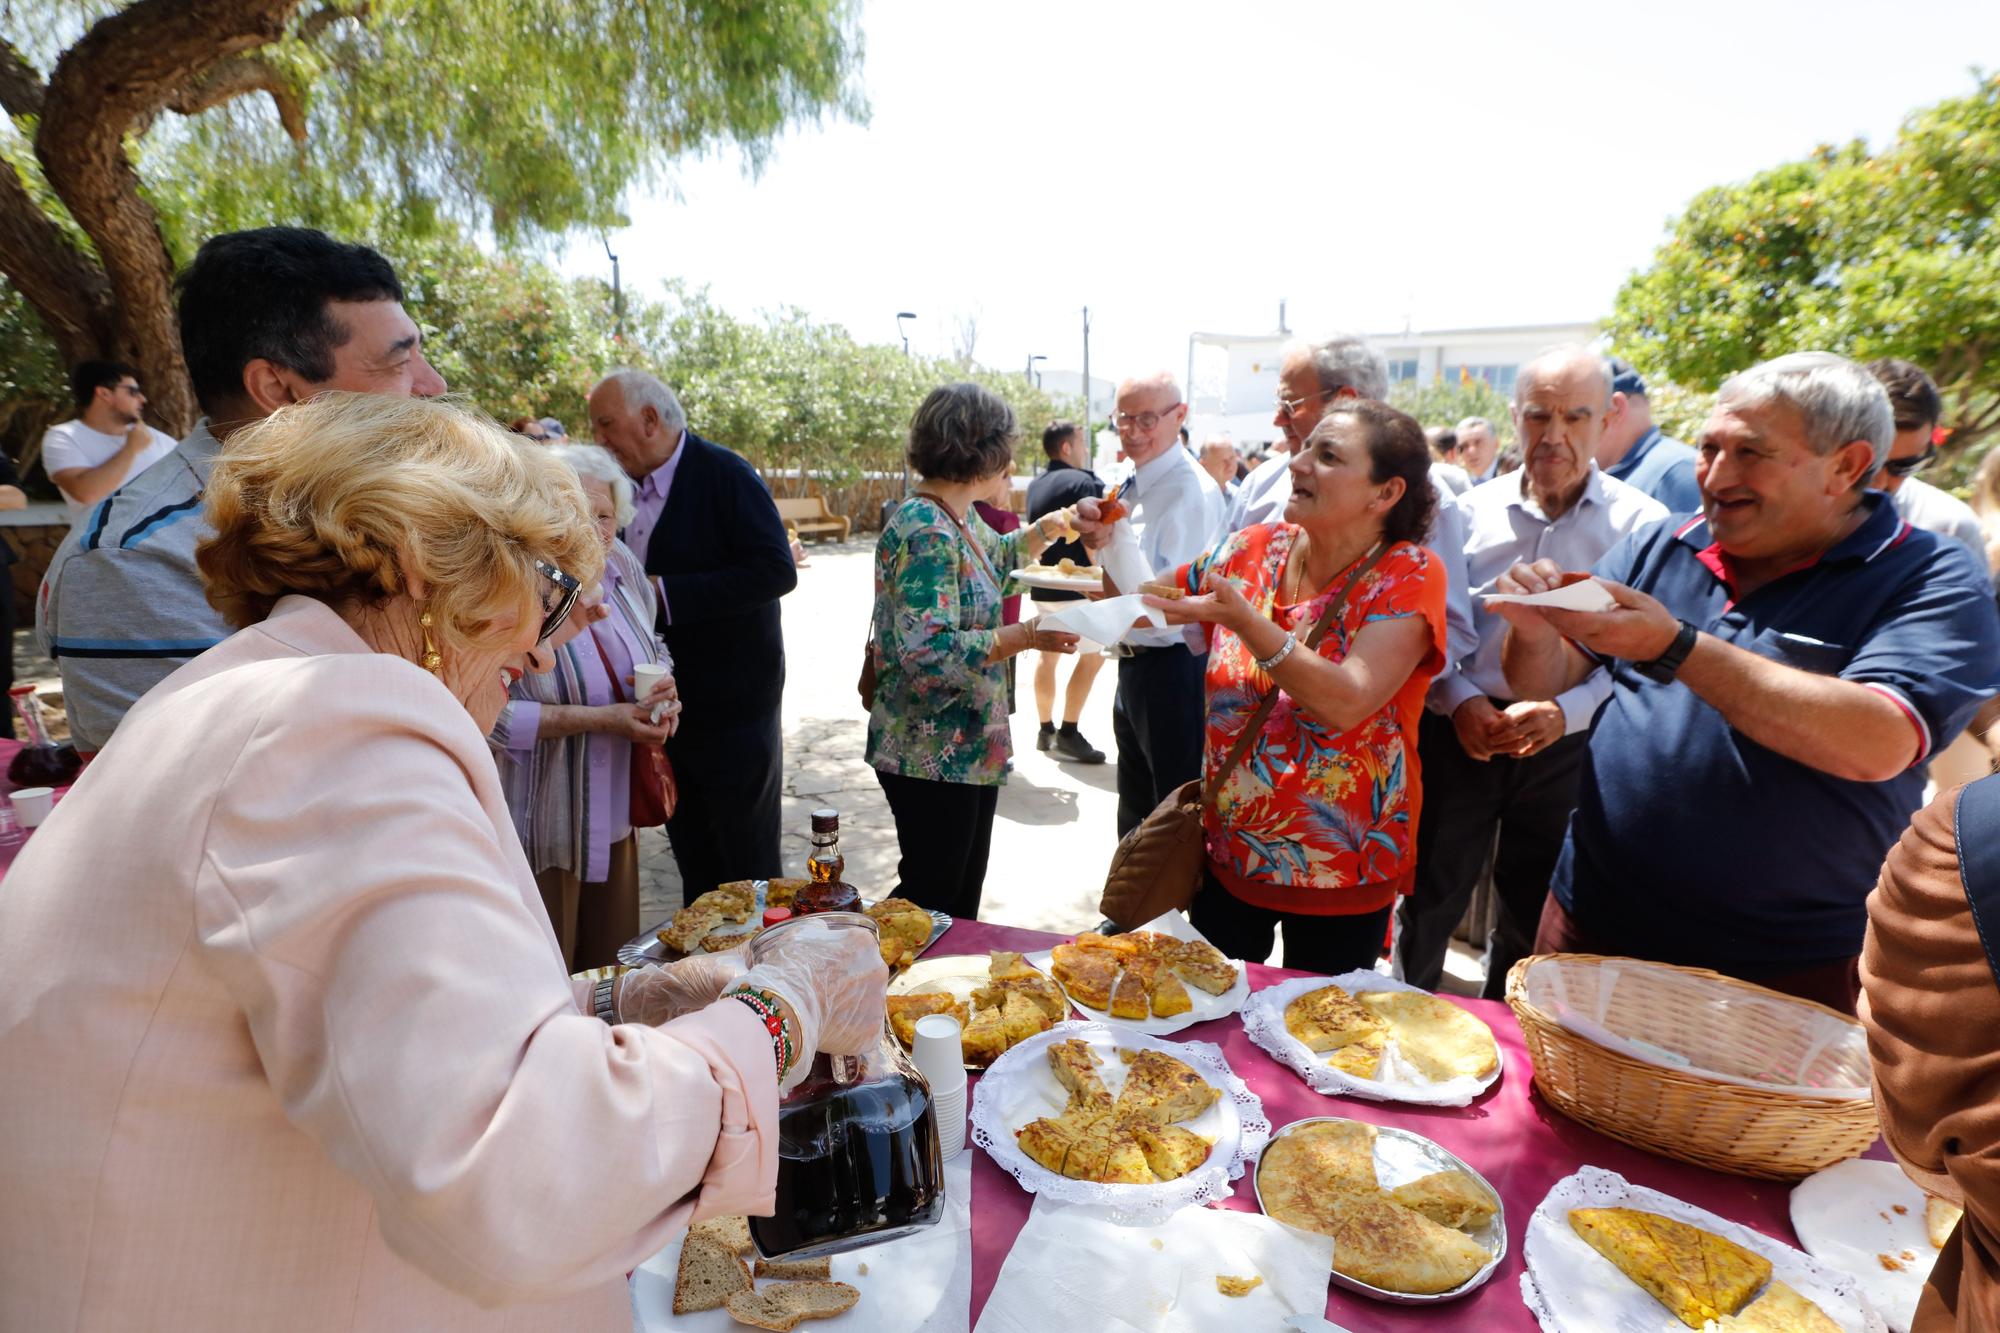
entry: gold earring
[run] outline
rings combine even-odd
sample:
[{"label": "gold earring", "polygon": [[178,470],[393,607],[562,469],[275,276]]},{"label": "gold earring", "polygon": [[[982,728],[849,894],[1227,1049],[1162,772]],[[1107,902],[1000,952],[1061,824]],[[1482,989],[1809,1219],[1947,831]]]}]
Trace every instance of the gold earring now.
[{"label": "gold earring", "polygon": [[430,632],[434,624],[433,615],[427,608],[419,615],[419,623],[422,630],[423,644],[422,667],[441,678],[442,657]]}]

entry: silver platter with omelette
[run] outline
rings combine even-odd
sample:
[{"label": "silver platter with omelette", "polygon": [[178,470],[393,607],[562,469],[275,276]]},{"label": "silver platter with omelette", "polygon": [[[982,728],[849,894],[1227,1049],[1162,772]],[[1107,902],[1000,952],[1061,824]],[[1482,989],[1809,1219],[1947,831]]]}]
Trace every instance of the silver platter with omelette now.
[{"label": "silver platter with omelette", "polygon": [[1506,1255],[1507,1243],[1503,1202],[1485,1178],[1448,1150],[1414,1132],[1335,1116],[1297,1121],[1278,1130],[1260,1156],[1254,1185],[1260,1209],[1277,1221],[1334,1238],[1332,1283],[1390,1304],[1429,1305],[1463,1298],[1487,1282]]}]

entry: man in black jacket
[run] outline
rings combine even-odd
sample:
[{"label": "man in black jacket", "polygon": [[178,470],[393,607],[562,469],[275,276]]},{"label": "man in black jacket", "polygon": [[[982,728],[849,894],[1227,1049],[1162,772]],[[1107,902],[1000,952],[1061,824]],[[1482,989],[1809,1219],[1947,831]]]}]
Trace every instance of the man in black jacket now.
[{"label": "man in black jacket", "polygon": [[[1034,688],[1040,724],[1036,747],[1062,758],[1089,764],[1103,763],[1106,757],[1081,735],[1076,722],[1105,658],[1097,652],[1076,655],[1064,699],[1064,721],[1059,731],[1052,721],[1059,653],[1039,652],[1034,674]],[[1087,433],[1075,421],[1057,420],[1044,429],[1042,443],[1048,462],[1047,470],[1030,483],[1026,496],[1030,523],[1085,498],[1102,496],[1104,485],[1089,468],[1090,456]],[[1066,556],[1082,566],[1092,563],[1080,542],[1057,541],[1045,550],[1040,563],[1052,566]],[[1037,604],[1081,600],[1083,593],[1036,588],[1029,593]]]},{"label": "man in black jacket", "polygon": [[679,729],[665,746],[678,782],[679,803],[667,828],[687,899],[729,880],[780,876],[781,707],[785,666],[779,599],[798,582],[787,536],[770,494],[752,466],[738,454],[690,433],[683,409],[670,389],[651,375],[630,369],[613,371],[591,391],[589,409],[593,438],[615,455],[634,483],[636,514],[621,535],[642,561],[661,598],[660,624],[684,708]]}]

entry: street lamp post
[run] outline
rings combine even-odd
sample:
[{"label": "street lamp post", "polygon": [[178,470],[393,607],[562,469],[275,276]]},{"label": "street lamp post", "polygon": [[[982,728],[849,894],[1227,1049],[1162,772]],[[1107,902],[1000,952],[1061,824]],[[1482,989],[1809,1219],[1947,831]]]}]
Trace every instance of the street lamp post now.
[{"label": "street lamp post", "polygon": [[623,326],[624,310],[620,280],[619,258],[611,249],[607,233],[601,233],[601,239],[612,267],[612,282],[614,297],[615,339],[622,347],[624,330]]},{"label": "street lamp post", "polygon": [[1026,378],[1034,387],[1039,388],[1041,383],[1039,374],[1034,367],[1037,362],[1045,361],[1047,357],[1038,353],[1027,357]]},{"label": "street lamp post", "polygon": [[[903,321],[917,318],[913,312],[898,312],[896,318],[898,333],[902,343],[902,349],[905,356],[909,357],[909,344],[907,334],[903,327]],[[902,492],[905,499],[910,494],[911,488],[907,449],[905,448],[903,462]]]}]

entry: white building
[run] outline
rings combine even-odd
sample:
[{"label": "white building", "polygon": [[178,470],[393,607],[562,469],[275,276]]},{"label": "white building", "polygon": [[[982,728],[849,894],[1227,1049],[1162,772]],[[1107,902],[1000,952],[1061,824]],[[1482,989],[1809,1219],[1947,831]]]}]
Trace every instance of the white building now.
[{"label": "white building", "polygon": [[[1209,434],[1227,430],[1243,448],[1274,441],[1283,434],[1273,420],[1282,348],[1299,335],[1284,331],[1261,334],[1194,333],[1190,337],[1188,374],[1191,438],[1197,442]],[[1406,380],[1456,380],[1463,374],[1483,379],[1503,393],[1511,396],[1518,368],[1546,347],[1565,343],[1591,343],[1601,337],[1596,323],[1571,323],[1368,335],[1387,360],[1391,385]]]},{"label": "white building", "polygon": [[[1044,391],[1052,395],[1066,396],[1074,401],[1084,399],[1083,377],[1079,371],[1059,369],[1044,369],[1037,372],[1037,382]],[[1092,375],[1088,403],[1088,416],[1093,423],[1107,421],[1112,415],[1116,385],[1112,381]]]}]

